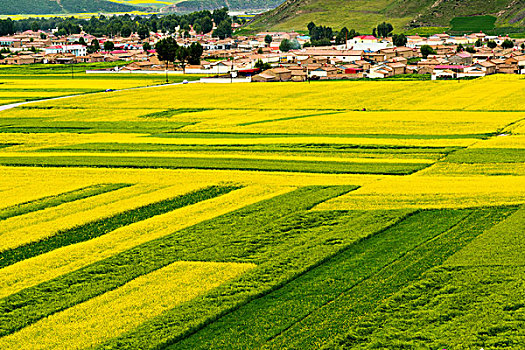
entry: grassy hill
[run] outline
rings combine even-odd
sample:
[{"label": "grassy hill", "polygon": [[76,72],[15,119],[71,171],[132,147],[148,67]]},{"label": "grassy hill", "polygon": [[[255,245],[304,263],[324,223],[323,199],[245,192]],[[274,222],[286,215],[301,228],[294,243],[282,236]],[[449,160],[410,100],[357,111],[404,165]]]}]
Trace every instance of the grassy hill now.
[{"label": "grassy hill", "polygon": [[136,10],[134,7],[128,5],[102,0],[19,0],[15,1],[9,0],[0,0],[0,14],[5,15],[32,14],[86,13],[109,12],[124,12]]},{"label": "grassy hill", "polygon": [[424,26],[437,27],[448,27],[452,19],[459,16],[478,16],[491,15],[496,18],[496,27],[525,26],[525,0],[466,0],[462,1],[444,0],[357,0],[353,1],[335,0],[287,0],[277,8],[256,18],[250,26],[255,29],[304,30],[310,21],[339,28],[343,26],[365,32],[370,32],[373,27],[384,20],[393,24],[396,29]]}]

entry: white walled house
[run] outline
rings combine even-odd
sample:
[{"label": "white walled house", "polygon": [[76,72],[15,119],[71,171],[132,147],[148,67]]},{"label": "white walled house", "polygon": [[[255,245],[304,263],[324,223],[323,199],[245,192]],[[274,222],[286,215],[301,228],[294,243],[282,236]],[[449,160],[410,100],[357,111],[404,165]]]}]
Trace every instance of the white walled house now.
[{"label": "white walled house", "polygon": [[46,55],[53,54],[65,54],[67,53],[72,54],[76,56],[86,56],[87,54],[87,49],[85,46],[81,45],[59,45],[55,46],[51,46],[44,49]]},{"label": "white walled house", "polygon": [[364,51],[375,52],[384,49],[393,47],[393,43],[385,40],[380,39],[370,35],[365,35],[361,36],[357,36],[347,41],[347,48],[354,51]]}]

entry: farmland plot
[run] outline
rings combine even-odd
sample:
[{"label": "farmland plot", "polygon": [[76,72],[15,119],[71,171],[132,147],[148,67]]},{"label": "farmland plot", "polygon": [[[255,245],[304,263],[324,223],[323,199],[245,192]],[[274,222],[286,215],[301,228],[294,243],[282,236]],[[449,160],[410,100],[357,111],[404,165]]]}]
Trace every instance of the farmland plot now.
[{"label": "farmland plot", "polygon": [[[523,123],[524,80],[517,77],[493,76],[466,82],[317,82],[310,84],[259,84],[218,86],[194,84],[104,93],[91,93],[82,97],[34,103],[0,112],[0,349],[275,349],[346,348],[351,349],[524,348],[525,245],[525,183]],[[73,92],[58,90],[61,78],[50,76],[33,80],[6,74],[6,81],[26,99]],[[94,77],[63,89],[94,90],[103,84]],[[118,78],[107,82],[121,88],[145,84]],[[45,79],[50,83],[46,95],[36,91]]]}]

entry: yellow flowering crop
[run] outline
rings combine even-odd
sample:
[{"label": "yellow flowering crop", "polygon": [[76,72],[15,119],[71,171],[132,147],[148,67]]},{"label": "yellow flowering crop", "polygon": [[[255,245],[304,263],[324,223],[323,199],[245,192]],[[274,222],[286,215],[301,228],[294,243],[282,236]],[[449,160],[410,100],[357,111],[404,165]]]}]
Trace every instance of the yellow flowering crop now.
[{"label": "yellow flowering crop", "polygon": [[317,206],[316,209],[323,210],[352,210],[357,209],[364,210],[410,208],[457,208],[490,206],[525,203],[525,176],[489,176],[485,177],[473,176],[420,176],[412,175],[401,177],[389,177],[337,198],[328,201]]},{"label": "yellow flowering crop", "polygon": [[218,197],[175,210],[116,230],[107,234],[88,241],[64,247],[36,257],[22,261],[16,264],[0,269],[0,298],[1,298],[83,267],[119,253],[151,240],[156,239],[182,229],[272,197],[288,192],[294,189],[290,187],[262,186],[250,186]]},{"label": "yellow flowering crop", "polygon": [[98,220],[115,214],[186,193],[196,189],[199,184],[187,184],[171,186],[147,185],[130,187],[58,206],[41,211],[31,213],[6,220],[0,229],[0,251],[14,248],[53,235],[56,231],[65,230],[92,221]]},{"label": "yellow flowering crop", "polygon": [[184,302],[188,301],[255,267],[251,264],[197,262],[177,262],[163,268],[133,280],[121,287],[68,309],[48,317],[11,335],[0,338],[0,348],[5,349],[78,349],[94,346],[134,328],[149,319]]}]

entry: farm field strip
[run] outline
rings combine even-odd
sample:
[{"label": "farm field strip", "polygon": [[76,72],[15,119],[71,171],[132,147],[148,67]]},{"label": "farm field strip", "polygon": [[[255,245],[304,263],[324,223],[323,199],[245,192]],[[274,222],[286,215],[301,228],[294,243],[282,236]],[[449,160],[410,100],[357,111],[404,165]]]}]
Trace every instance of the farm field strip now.
[{"label": "farm field strip", "polygon": [[190,158],[164,157],[140,157],[134,156],[112,157],[106,154],[74,157],[70,156],[48,156],[39,154],[31,157],[0,157],[0,164],[6,166],[89,167],[126,168],[151,168],[174,169],[207,169],[294,172],[349,174],[401,175],[411,174],[426,167],[431,164],[418,162],[382,162],[367,161],[363,162],[354,162],[306,160],[266,159],[220,158],[200,158],[196,157]]},{"label": "farm field strip", "polygon": [[[84,134],[68,133],[63,130],[55,133],[0,133],[0,142],[5,143],[32,144],[38,144],[42,149],[51,147],[64,146],[72,146],[76,144],[93,143],[105,143],[110,142],[127,144],[132,143],[140,147],[151,144],[182,145],[218,146],[231,145],[267,145],[271,146],[275,144],[330,144],[347,145],[368,147],[372,146],[385,147],[419,147],[423,148],[428,147],[442,148],[453,147],[466,147],[474,144],[480,139],[465,137],[458,138],[440,137],[427,138],[421,137],[400,137],[396,135],[337,135],[333,136],[283,135],[237,134],[221,134],[170,133],[150,135],[142,133],[114,133],[110,135],[103,133],[88,133]],[[5,149],[5,151],[15,150],[15,146]]]},{"label": "farm field strip", "polygon": [[12,335],[0,339],[0,348],[5,349],[18,349],[28,346],[35,349],[64,349],[92,347],[136,327],[141,323],[177,305],[188,301],[207,291],[216,287],[228,280],[237,277],[255,266],[251,264],[200,262],[177,262],[145,275],[141,276],[114,290],[51,316]]},{"label": "farm field strip", "polygon": [[[18,204],[25,203],[47,197],[56,196],[66,192],[74,191],[89,186],[100,184],[95,178],[93,181],[87,181],[81,177],[71,178],[50,178],[46,181],[35,177],[23,178],[17,176],[11,177],[2,177],[2,181],[11,187],[3,192],[0,202],[0,208],[12,207]],[[115,181],[114,183],[119,183],[119,181]],[[105,183],[113,183],[110,181]]]},{"label": "farm field strip", "polygon": [[84,242],[66,246],[34,257],[0,269],[0,299],[4,297],[84,267],[130,249],[139,245],[214,218],[270,198],[292,191],[291,187],[261,186],[250,186],[210,199],[123,227],[96,238]]},{"label": "farm field strip", "polygon": [[[473,211],[467,218],[440,235],[410,252],[405,256],[384,269],[381,273],[366,281],[354,290],[343,294],[333,303],[329,304],[321,314],[314,318],[309,319],[302,327],[318,324],[328,314],[334,315],[337,321],[333,324],[326,325],[334,331],[339,327],[349,328],[349,336],[331,337],[327,339],[333,347],[342,339],[346,339],[352,342],[351,326],[359,323],[360,319],[366,319],[363,315],[366,311],[381,310],[381,305],[377,305],[378,301],[386,302],[396,293],[425,276],[426,272],[440,266],[450,256],[464,247],[484,231],[491,228],[494,224],[500,222],[513,213],[517,209],[513,207],[496,208],[492,207]],[[341,319],[341,310],[350,317]],[[391,339],[388,343],[389,348],[395,340]],[[447,336],[454,338],[453,332]],[[451,315],[443,314],[444,319]],[[304,328],[297,329],[301,333]],[[307,339],[312,337],[306,335]],[[421,324],[421,319],[417,322]]]},{"label": "farm field strip", "polygon": [[4,267],[35,256],[69,245],[78,243],[102,236],[110,232],[129,225],[187,206],[227,193],[240,188],[233,186],[212,186],[202,189],[191,191],[185,194],[172,197],[156,202],[118,213],[108,217],[82,224],[72,228],[59,231],[53,235],[39,240],[10,249],[0,253],[0,267]]},{"label": "farm field strip", "polygon": [[[522,103],[515,97],[525,93],[525,89],[519,83],[521,77],[512,75],[499,79],[485,78],[461,84],[454,82],[402,82],[382,81],[372,85],[368,82],[321,82],[314,85],[298,84],[291,89],[288,83],[264,84],[237,84],[221,86],[220,94],[204,84],[191,84],[191,86],[179,86],[157,87],[141,92],[141,99],[136,99],[133,91],[120,92],[109,96],[97,95],[87,96],[82,99],[81,105],[113,105],[124,104],[129,108],[141,108],[144,104],[164,109],[191,108],[215,109],[218,105],[222,108],[251,109],[255,106],[263,108],[269,96],[278,96],[280,109],[307,109],[322,110],[328,107],[332,110],[360,110],[364,107],[368,110],[427,111],[501,111],[518,112],[524,110]],[[70,100],[57,102],[59,106],[77,106],[79,101]],[[169,99],[158,100],[158,95],[170,95]],[[242,100],[230,98],[232,96],[243,96]],[[378,88],[382,93],[378,94]]]},{"label": "farm field strip", "polygon": [[15,206],[0,209],[0,220],[4,220],[8,218],[46,209],[46,208],[55,207],[64,203],[76,201],[82,199],[87,198],[129,186],[129,184],[99,184],[60,194],[56,196],[46,197],[25,203],[18,204]]},{"label": "farm field strip", "polygon": [[[404,267],[402,262],[419,253],[430,255],[431,264],[436,264],[436,257],[444,259],[431,250],[426,251],[425,246],[432,245],[432,241],[455,230],[456,225],[467,225],[467,231],[474,232],[505,218],[512,209],[507,211],[495,210],[491,214],[490,210],[480,210],[483,215],[478,215],[472,210],[436,210],[418,212],[386,230],[353,245],[338,254],[323,264],[294,280],[282,288],[249,303],[179,343],[174,344],[172,348],[186,349],[202,349],[219,348],[226,346],[239,349],[245,347],[281,348],[287,345],[294,346],[318,346],[330,340],[335,326],[331,323],[340,321],[332,319],[330,312],[324,312],[323,308],[327,306],[333,308],[331,304],[345,294],[350,295],[354,303],[362,297],[353,293],[354,288],[359,290],[361,284],[370,284],[368,280],[374,280],[376,289],[378,280],[382,282],[384,278],[395,280],[392,266],[396,266],[395,270],[406,269],[417,270],[411,273],[416,277],[420,271],[412,266]],[[316,332],[320,338],[313,340],[304,338],[313,327],[324,330]],[[423,233],[418,230],[424,224],[428,229]],[[353,305],[361,310],[353,312],[362,312],[362,306]],[[308,290],[309,294],[302,294],[303,290]],[[258,320],[249,323],[245,320]],[[303,322],[309,326],[303,328]],[[389,287],[389,294],[394,289]],[[385,297],[380,295],[379,300]]]},{"label": "farm field strip", "polygon": [[525,230],[525,206],[520,206],[522,207],[506,220],[488,230],[479,236],[464,249],[451,256],[444,264],[449,267],[492,266],[521,266],[525,265],[525,257],[522,253],[524,248],[523,238],[522,235]]},{"label": "farm field strip", "polygon": [[458,176],[462,177],[471,176],[525,176],[525,164],[521,163],[483,163],[479,164],[459,163],[439,162],[423,170],[419,173],[420,175],[437,176]]},{"label": "farm field strip", "polygon": [[[176,185],[200,183],[204,186],[220,183],[231,183],[243,185],[258,185],[299,187],[304,186],[327,185],[351,185],[361,186],[372,183],[384,178],[386,176],[372,175],[333,174],[285,173],[235,170],[224,171],[218,170],[206,170],[184,169],[173,170],[168,169],[92,168],[82,168],[64,167],[60,168],[24,167],[6,167],[0,166],[0,176],[9,184],[25,184],[33,182],[38,178],[40,188],[43,183],[52,183],[51,181],[59,183],[80,182],[85,186],[99,184],[102,178],[105,183],[128,183],[158,185]],[[73,190],[83,186],[79,186],[70,190]]]},{"label": "farm field strip", "polygon": [[59,220],[67,216],[85,211],[97,209],[101,206],[110,205],[120,201],[128,200],[141,195],[150,193],[161,189],[166,186],[152,185],[148,184],[144,185],[140,184],[105,193],[89,198],[81,199],[50,208],[39,213],[28,213],[22,216],[14,217],[3,222],[0,231],[0,235],[42,223],[55,220]]},{"label": "farm field strip", "polygon": [[[316,203],[355,189],[351,186],[341,186],[329,187],[315,186],[302,188],[243,208],[236,211],[140,245],[70,273],[23,290],[0,300],[0,336],[7,335],[58,311],[75,305],[120,286],[137,277],[153,271],[177,261],[210,261],[262,263],[261,268],[269,270],[261,276],[252,276],[247,285],[237,291],[242,295],[266,288],[287,279],[286,274],[293,276],[293,272],[304,268],[305,261],[322,259],[322,255],[314,254],[296,248],[298,256],[287,256],[285,266],[280,259],[268,259],[268,254],[275,257],[276,251],[266,251],[265,242],[269,242],[278,247],[281,241],[287,240],[279,227],[279,221],[293,219],[293,215],[308,209]],[[387,214],[374,218],[378,222],[366,230],[373,230],[375,226],[390,222],[400,216],[400,213]],[[309,248],[318,251],[338,249],[338,244],[331,244],[319,247],[315,243]],[[267,253],[258,259],[246,259],[259,251]],[[319,225],[323,226],[324,213],[315,222],[314,228]],[[267,281],[259,285],[253,283],[253,277],[260,278]],[[283,247],[284,251],[277,251],[278,255],[289,253],[288,247]],[[226,294],[233,296],[237,294],[230,290]],[[332,232],[331,227],[327,225],[328,233]],[[357,234],[363,235],[361,227]],[[311,245],[308,240],[302,244]],[[299,222],[307,219],[299,217]],[[232,231],[239,234],[230,235]],[[265,230],[266,226],[273,229]],[[49,293],[50,288],[55,292]]]},{"label": "farm field strip", "polygon": [[48,221],[39,222],[36,214],[34,222],[28,223],[23,222],[26,216],[21,216],[10,222],[6,220],[10,225],[5,225],[1,230],[0,252],[15,248],[50,237],[61,231],[67,230],[80,225],[112,216],[113,215],[186,193],[191,190],[198,188],[198,184],[193,188],[187,185],[164,186],[150,189],[127,198],[120,198],[116,197],[113,201],[99,205],[94,205],[93,201],[81,204],[75,208],[67,208],[62,216]]},{"label": "farm field strip", "polygon": [[[100,152],[53,152],[24,152],[22,157],[34,157],[38,158],[47,157],[51,158],[56,157],[65,157],[69,158],[78,157],[101,157],[124,158],[138,158],[142,157],[153,158],[171,158],[175,159],[180,158],[211,159],[228,159],[257,160],[306,161],[335,162],[360,163],[400,163],[429,164],[434,162],[434,160],[428,159],[419,159],[405,158],[401,159],[383,158],[378,159],[374,158],[346,157],[327,156],[289,155],[274,155],[270,154],[266,155],[250,154],[209,154],[198,152],[187,153],[179,152]],[[1,152],[0,159],[4,157],[12,158],[20,155],[12,152]]]},{"label": "farm field strip", "polygon": [[407,177],[389,177],[364,187],[345,195],[320,204],[314,209],[321,210],[354,210],[414,208],[438,209],[443,208],[461,208],[520,204],[525,203],[525,177],[521,176],[429,176],[415,174]]}]

